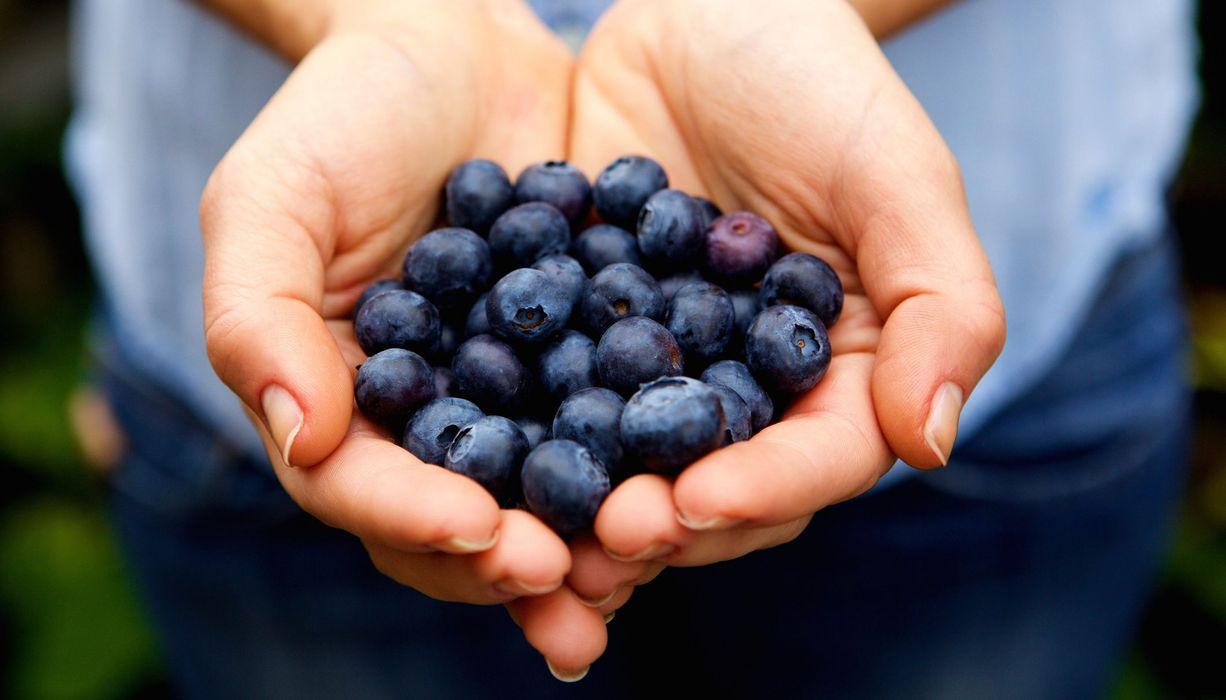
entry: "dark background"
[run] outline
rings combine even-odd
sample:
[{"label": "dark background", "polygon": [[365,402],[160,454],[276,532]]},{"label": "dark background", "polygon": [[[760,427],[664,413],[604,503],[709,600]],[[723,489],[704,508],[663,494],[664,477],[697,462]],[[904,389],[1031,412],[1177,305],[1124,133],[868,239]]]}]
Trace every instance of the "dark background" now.
[{"label": "dark background", "polygon": [[[63,180],[59,149],[69,110],[66,3],[60,0],[0,0],[0,605],[0,698],[99,698],[162,697],[169,694],[154,643],[133,598],[130,583],[108,529],[97,473],[88,468],[73,437],[68,406],[83,399],[76,391],[85,376],[83,347],[92,283],[79,235],[78,213]],[[1203,105],[1185,163],[1170,193],[1185,255],[1185,278],[1195,343],[1188,367],[1197,388],[1197,440],[1192,476],[1173,550],[1128,661],[1111,694],[1117,698],[1226,698],[1226,672],[1220,667],[1226,646],[1226,264],[1215,245],[1223,242],[1226,217],[1226,51],[1209,36],[1209,28],[1226,24],[1226,5],[1207,0],[1201,9]]]}]

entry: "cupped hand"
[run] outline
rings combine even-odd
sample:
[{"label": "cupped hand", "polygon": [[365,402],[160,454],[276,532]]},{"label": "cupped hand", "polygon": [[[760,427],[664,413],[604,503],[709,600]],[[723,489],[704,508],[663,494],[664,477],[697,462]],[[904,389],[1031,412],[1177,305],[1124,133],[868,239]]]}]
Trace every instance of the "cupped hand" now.
[{"label": "cupped hand", "polygon": [[842,318],[829,330],[834,358],[824,382],[795,401],[779,423],[697,462],[674,481],[650,474],[631,478],[611,494],[598,515],[595,530],[605,556],[588,544],[576,549],[569,581],[577,593],[596,602],[654,576],[662,564],[690,566],[724,560],[789,541],[801,533],[816,510],[865,492],[900,458],[918,468],[932,468],[947,463],[964,400],[1001,351],[1005,329],[1002,305],[970,218],[957,165],[933,125],[892,68],[853,7],[840,0],[621,0],[595,29],[582,55],[576,76],[571,158],[592,174],[622,153],[650,154],[664,164],[673,187],[710,197],[725,210],[755,210],[775,223],[787,248],[815,254],[833,265],[848,292]]},{"label": "cupped hand", "polygon": [[[514,609],[530,640],[559,669],[582,668],[572,655],[598,656],[605,643],[602,615],[580,605],[561,583],[572,562],[565,544],[542,523],[524,513],[505,511],[475,482],[417,460],[353,410],[353,367],[363,360],[346,317],[362,289],[375,279],[395,275],[411,241],[433,226],[444,181],[453,165],[480,156],[503,164],[512,175],[528,163],[564,155],[573,57],[524,5],[508,0],[341,3],[325,38],[313,48],[217,168],[203,197],[201,215],[206,257],[204,300],[208,352],[219,377],[241,398],[262,434],[281,484],[300,506],[326,523],[357,534],[382,572],[433,597],[479,603],[507,602],[525,595],[542,595],[552,616]],[[550,633],[560,609],[573,640]]]}]

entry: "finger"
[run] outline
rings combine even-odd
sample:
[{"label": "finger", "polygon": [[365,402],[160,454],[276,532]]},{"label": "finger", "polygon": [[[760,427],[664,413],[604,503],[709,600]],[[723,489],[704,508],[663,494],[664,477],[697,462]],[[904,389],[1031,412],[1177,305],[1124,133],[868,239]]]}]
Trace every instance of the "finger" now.
[{"label": "finger", "polygon": [[352,322],[348,320],[329,320],[327,325],[334,338],[348,368],[352,379],[356,380],[358,366],[362,364],[367,358],[357,342]]},{"label": "finger", "polygon": [[854,497],[870,488],[893,465],[894,457],[878,428],[868,384],[874,361],[870,354],[836,355],[823,382],[795,403],[779,423],[769,426],[748,441],[730,445],[699,460],[678,477],[673,494],[678,518],[694,530],[724,529],[743,522],[757,527],[779,525],[810,515],[824,506]]},{"label": "finger", "polygon": [[561,586],[571,561],[566,545],[545,525],[529,514],[519,511],[504,511],[497,543],[487,551],[466,555],[433,552],[421,554],[406,553],[375,542],[365,543],[374,565],[384,574],[427,595],[441,600],[482,604],[504,603],[519,597],[549,594]]},{"label": "finger", "polygon": [[881,318],[885,319],[872,380],[873,396],[881,426],[892,449],[908,463],[921,468],[946,464],[955,440],[959,415],[968,395],[1002,351],[1006,328],[1003,308],[987,257],[980,245],[970,217],[957,163],[918,103],[894,75],[866,115],[863,132],[873,134],[853,147],[835,201],[844,228],[853,234],[860,281]]},{"label": "finger", "polygon": [[641,475],[629,479],[609,496],[597,517],[596,534],[612,559],[652,559],[670,566],[701,566],[742,556],[747,553],[789,542],[801,533],[808,522],[808,516],[769,527],[752,527],[746,524],[728,523],[722,530],[705,532],[688,529],[677,520],[672,487],[667,480],[653,475]]},{"label": "finger", "polygon": [[584,536],[571,542],[572,568],[567,577],[567,584],[587,606],[604,609],[622,590],[651,580],[664,568],[662,564],[649,561],[621,561],[611,558],[596,538],[591,536]]},{"label": "finger", "polygon": [[611,599],[597,609],[601,614],[606,625],[614,618],[616,613],[624,607],[630,600],[636,588],[635,586],[625,586],[618,591]]},{"label": "finger", "polygon": [[[686,140],[677,127],[670,109],[653,78],[654,70],[647,62],[647,53],[631,48],[638,37],[632,31],[624,30],[613,34],[597,31],[593,33],[580,57],[574,81],[570,144],[570,159],[593,179],[617,158],[627,154],[648,156],[658,161],[668,174],[670,187],[696,195],[708,196],[708,192],[686,149]],[[617,22],[616,13],[625,12],[615,5],[602,21]],[[613,61],[608,59],[611,52],[621,60]]]},{"label": "finger", "polygon": [[[324,462],[307,471],[278,464],[273,465],[282,486],[300,507],[326,524],[352,533],[363,539],[405,552],[441,551],[462,554],[485,551],[497,544],[502,516],[495,500],[477,482],[433,465],[426,465],[388,439],[382,428],[357,415],[341,447]],[[273,444],[267,430],[253,417],[253,422],[267,447]]]},{"label": "finger", "polygon": [[[417,127],[431,115],[416,97],[422,86],[408,79],[403,56],[384,45],[346,40],[329,41],[309,56],[222,161],[210,180],[201,203],[201,222],[205,251],[204,300],[206,349],[217,373],[271,432],[280,458],[288,464],[314,465],[331,453],[346,433],[352,408],[352,383],[348,367],[323,318],[342,315],[336,299],[346,295],[351,302],[360,282],[370,280],[401,250],[410,230],[430,219],[451,151],[459,151],[456,143],[431,138],[432,129]],[[433,170],[408,172],[405,161],[437,163]],[[385,140],[362,139],[360,134],[387,133]],[[361,109],[351,103],[366,99]]]},{"label": "finger", "polygon": [[566,586],[545,596],[520,598],[507,604],[508,611],[522,630],[527,641],[545,657],[550,672],[561,681],[572,682],[582,679],[590,667],[604,652],[607,645],[607,629],[601,611],[585,606]]}]

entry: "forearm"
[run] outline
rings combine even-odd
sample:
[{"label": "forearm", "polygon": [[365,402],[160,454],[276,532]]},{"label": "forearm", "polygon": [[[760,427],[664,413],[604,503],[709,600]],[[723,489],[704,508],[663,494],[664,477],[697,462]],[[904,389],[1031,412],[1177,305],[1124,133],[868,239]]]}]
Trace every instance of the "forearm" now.
[{"label": "forearm", "polygon": [[955,0],[849,0],[850,4],[857,10],[875,37],[884,39],[951,3]]}]

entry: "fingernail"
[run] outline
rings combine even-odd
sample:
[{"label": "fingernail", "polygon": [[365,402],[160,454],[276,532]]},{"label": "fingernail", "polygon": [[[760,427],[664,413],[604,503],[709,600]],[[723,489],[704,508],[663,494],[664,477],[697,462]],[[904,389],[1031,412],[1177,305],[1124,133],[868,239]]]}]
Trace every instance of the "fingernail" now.
[{"label": "fingernail", "polygon": [[578,596],[581,603],[588,607],[595,608],[601,607],[613,599],[621,589],[623,587],[619,585],[610,593],[605,597],[601,599],[591,599],[580,596]]},{"label": "fingernail", "polygon": [[533,586],[514,579],[507,579],[507,580],[496,582],[493,587],[500,592],[510,595],[514,595],[518,597],[529,596],[538,596],[553,592],[561,586],[561,582],[550,585],[542,586]]},{"label": "fingernail", "polygon": [[619,554],[606,549],[605,552],[609,557],[622,562],[636,562],[654,559],[666,556],[676,550],[676,546],[668,543],[657,543],[649,546],[637,553],[629,556]]},{"label": "fingernail", "polygon": [[610,623],[616,616],[616,612],[611,612],[603,618],[606,625]]},{"label": "fingernail", "polygon": [[285,389],[275,384],[269,386],[264,390],[261,401],[266,426],[275,443],[279,448],[284,463],[288,466],[293,466],[291,459],[292,446],[304,424],[304,414],[293,396]]},{"label": "fingernail", "polygon": [[582,680],[588,673],[590,666],[573,673],[564,673],[555,668],[552,663],[546,660],[547,666],[551,674],[558,680],[567,683],[573,683]]},{"label": "fingernail", "polygon": [[675,514],[678,522],[688,529],[695,531],[721,530],[728,529],[744,521],[739,520],[732,520],[721,516],[717,516],[706,519],[698,519],[688,516],[680,511]]},{"label": "fingernail", "polygon": [[469,554],[483,552],[492,548],[498,541],[500,535],[500,531],[495,531],[491,537],[485,542],[473,542],[459,538],[452,538],[436,546],[436,548],[452,553],[459,554]]},{"label": "fingernail", "polygon": [[957,435],[959,419],[963,404],[963,390],[954,382],[946,382],[939,387],[932,400],[930,411],[923,430],[924,438],[943,466],[947,464]]}]

